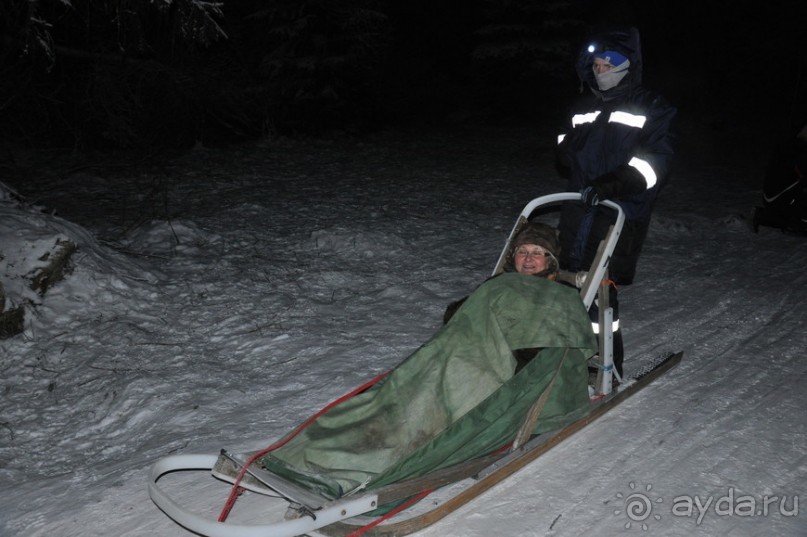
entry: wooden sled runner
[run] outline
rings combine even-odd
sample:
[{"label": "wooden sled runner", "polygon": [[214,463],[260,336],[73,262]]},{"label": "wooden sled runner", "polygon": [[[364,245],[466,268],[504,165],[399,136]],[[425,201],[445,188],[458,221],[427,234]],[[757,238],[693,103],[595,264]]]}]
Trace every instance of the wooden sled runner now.
[{"label": "wooden sled runner", "polygon": [[[626,379],[616,392],[610,389],[610,372],[606,366],[604,378],[598,388],[599,396],[592,399],[585,416],[555,431],[535,436],[531,434],[545,402],[539,397],[523,418],[515,439],[509,447],[419,476],[329,500],[255,463],[252,454],[233,455],[223,450],[220,455],[178,455],[164,458],[153,466],[149,479],[149,494],[156,505],[177,523],[196,533],[212,537],[289,537],[306,534],[314,534],[343,537],[355,535],[395,536],[406,535],[429,526],[514,473],[652,382],[680,362],[682,355],[678,353],[668,357],[634,379]],[[214,476],[271,499],[285,508],[285,515],[281,512],[277,522],[244,524],[218,522],[203,514],[185,508],[164,488],[162,480],[169,474],[191,470],[211,471]],[[618,239],[624,218],[617,204],[603,202],[618,213],[617,221],[601,247],[580,295],[587,308],[592,303],[606,274],[608,262]],[[511,233],[494,273],[500,272],[511,241],[536,207],[544,205],[581,199],[577,193],[564,193],[536,198],[525,207]],[[430,493],[429,500],[404,510],[388,518],[362,516],[374,511],[380,506],[410,499],[419,499]],[[600,354],[608,364],[608,334],[601,338]]]}]

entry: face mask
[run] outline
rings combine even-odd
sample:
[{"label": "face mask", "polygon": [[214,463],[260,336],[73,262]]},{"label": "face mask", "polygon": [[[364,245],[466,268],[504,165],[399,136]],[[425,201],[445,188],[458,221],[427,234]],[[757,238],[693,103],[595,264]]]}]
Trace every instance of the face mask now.
[{"label": "face mask", "polygon": [[628,73],[628,69],[626,68],[620,70],[612,69],[603,73],[594,73],[597,85],[601,91],[606,91],[617,86]]}]

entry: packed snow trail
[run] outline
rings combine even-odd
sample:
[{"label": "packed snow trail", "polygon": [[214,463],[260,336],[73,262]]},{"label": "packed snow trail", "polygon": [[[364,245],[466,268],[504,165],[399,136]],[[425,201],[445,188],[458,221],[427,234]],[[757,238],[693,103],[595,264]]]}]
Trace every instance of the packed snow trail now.
[{"label": "packed snow trail", "polygon": [[[13,187],[60,217],[51,224],[69,236],[79,225],[95,238],[76,256],[74,273],[41,300],[24,335],[0,342],[4,397],[0,409],[0,483],[2,535],[49,536],[183,536],[190,535],[157,510],[145,495],[148,467],[170,453],[216,453],[222,446],[242,451],[263,448],[323,405],[397,364],[437,330],[446,304],[468,293],[489,274],[518,212],[532,197],[564,189],[551,166],[552,136],[538,129],[382,133],[371,140],[302,141],[274,140],[224,150],[200,149],[165,166],[26,181]],[[673,498],[763,497],[804,495],[807,478],[803,351],[807,344],[801,307],[807,297],[805,240],[765,228],[754,236],[742,217],[759,198],[761,158],[703,152],[707,139],[680,152],[675,180],[661,195],[635,283],[620,294],[628,373],[669,352],[684,350],[685,360],[671,373],[608,416],[421,535],[622,535],[646,525],[656,535],[806,535],[805,515],[789,516],[772,507],[767,516],[673,515]],[[646,520],[629,519],[625,499],[634,492],[660,501]],[[208,492],[217,513],[228,491],[212,481]],[[29,227],[16,225],[18,243],[39,224],[33,215]]]}]

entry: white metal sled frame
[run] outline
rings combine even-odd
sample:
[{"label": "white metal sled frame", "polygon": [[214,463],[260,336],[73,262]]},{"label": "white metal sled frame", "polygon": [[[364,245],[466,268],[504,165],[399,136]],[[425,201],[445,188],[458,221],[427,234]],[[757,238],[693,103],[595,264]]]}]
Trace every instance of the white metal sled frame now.
[{"label": "white metal sled frame", "polygon": [[242,525],[218,522],[193,513],[184,508],[171,499],[157,483],[161,476],[173,471],[184,470],[212,470],[218,459],[218,455],[176,455],[161,459],[151,469],[149,480],[149,494],[154,503],[171,518],[184,527],[199,534],[211,537],[292,537],[310,532],[327,525],[372,511],[377,507],[377,495],[367,494],[333,502],[317,511],[315,515],[260,525]]}]

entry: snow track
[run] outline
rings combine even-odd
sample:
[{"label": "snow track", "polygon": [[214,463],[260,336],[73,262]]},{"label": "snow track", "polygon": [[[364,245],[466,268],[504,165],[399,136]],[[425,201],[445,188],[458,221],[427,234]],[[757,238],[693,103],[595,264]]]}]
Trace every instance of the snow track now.
[{"label": "snow track", "polygon": [[[0,407],[0,534],[12,536],[188,536],[147,500],[146,484],[149,465],[167,454],[260,449],[332,400],[398,363],[437,330],[446,304],[467,294],[489,274],[518,212],[530,198],[564,189],[551,166],[552,135],[535,130],[490,129],[477,132],[382,134],[369,141],[274,141],[227,150],[199,150],[162,168],[106,177],[83,175],[64,180],[61,193],[35,181],[13,186],[65,219],[53,221],[34,211],[16,211],[14,217],[82,240],[74,274],[43,297],[23,336],[0,342],[3,397]],[[661,196],[635,284],[620,293],[628,373],[674,351],[684,350],[684,361],[660,381],[494,489],[421,534],[433,536],[620,536],[647,525],[654,536],[804,536],[807,515],[721,516],[711,510],[700,519],[671,514],[674,497],[769,496],[807,496],[807,422],[804,305],[807,301],[807,242],[766,228],[754,236],[741,217],[759,198],[752,162],[689,167],[684,153],[675,180]],[[652,516],[640,522],[627,517],[625,499],[634,492],[655,500]],[[211,478],[204,486],[214,513],[228,492]]]}]

